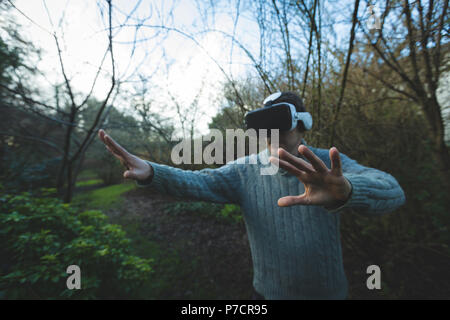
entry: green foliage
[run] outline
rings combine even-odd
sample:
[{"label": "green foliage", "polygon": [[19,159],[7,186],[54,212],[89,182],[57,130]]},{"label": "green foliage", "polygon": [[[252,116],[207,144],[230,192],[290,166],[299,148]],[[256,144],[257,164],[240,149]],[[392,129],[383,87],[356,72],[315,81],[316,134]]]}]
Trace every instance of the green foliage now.
[{"label": "green foliage", "polygon": [[[5,298],[57,299],[70,298],[97,298],[104,299],[133,297],[134,292],[145,282],[152,271],[151,260],[138,257],[130,254],[130,242],[120,225],[107,224],[107,217],[99,211],[91,210],[80,212],[54,198],[43,198],[32,197],[28,192],[17,195],[3,194],[0,199],[0,262],[0,291]],[[69,265],[79,265],[81,270],[81,290],[68,290],[66,286],[66,270]]]},{"label": "green foliage", "polygon": [[226,204],[222,209],[220,212],[220,215],[225,218],[228,219],[230,219],[237,223],[243,221],[243,218],[241,209],[239,206],[232,204]]},{"label": "green foliage", "polygon": [[129,183],[124,183],[101,188],[96,189],[92,191],[82,193],[74,197],[73,202],[78,205],[82,205],[84,207],[96,208],[107,209],[120,204],[123,200],[120,195],[131,190],[135,188],[135,184],[132,182],[127,182]]},{"label": "green foliage", "polygon": [[76,187],[82,187],[93,186],[102,184],[102,180],[100,179],[92,179],[88,180],[79,181],[76,183]]},{"label": "green foliage", "polygon": [[182,212],[187,212],[201,215],[214,216],[219,219],[235,223],[239,223],[243,221],[242,211],[239,206],[232,204],[221,204],[204,202],[200,202],[176,202],[167,204],[164,209],[166,214],[178,214]]}]

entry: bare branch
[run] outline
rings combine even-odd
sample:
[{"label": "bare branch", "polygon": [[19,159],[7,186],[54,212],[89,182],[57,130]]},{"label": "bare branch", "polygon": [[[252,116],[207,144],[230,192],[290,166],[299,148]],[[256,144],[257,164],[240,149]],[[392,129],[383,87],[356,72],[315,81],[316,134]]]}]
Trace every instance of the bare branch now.
[{"label": "bare branch", "polygon": [[331,136],[330,141],[331,141],[330,145],[333,145],[335,132],[335,124],[337,121],[342,103],[344,96],[346,85],[347,80],[347,76],[354,44],[356,24],[357,24],[357,16],[359,5],[360,0],[355,0],[353,15],[352,20],[352,26],[351,30],[349,46],[343,76],[339,98],[334,114]]}]

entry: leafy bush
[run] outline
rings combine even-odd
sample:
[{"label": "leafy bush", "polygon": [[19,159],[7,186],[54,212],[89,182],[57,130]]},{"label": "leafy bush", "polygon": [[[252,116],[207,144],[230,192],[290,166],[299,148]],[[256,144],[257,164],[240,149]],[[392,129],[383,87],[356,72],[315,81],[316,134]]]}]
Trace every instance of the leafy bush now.
[{"label": "leafy bush", "polygon": [[232,204],[226,204],[224,206],[220,212],[220,215],[225,218],[227,219],[231,219],[235,222],[239,222],[244,220],[243,219],[241,208],[239,206]]},{"label": "leafy bush", "polygon": [[[92,210],[79,212],[73,207],[54,198],[44,197],[38,198],[26,193],[18,195],[7,194],[0,197],[0,280],[0,293],[3,298],[59,299],[68,298],[96,298],[105,299],[134,297],[133,292],[141,286],[152,271],[151,260],[139,258],[130,253],[130,241],[120,226],[107,223],[107,217],[100,212]],[[69,265],[79,265],[81,270],[81,290],[68,290],[65,282],[69,276],[65,271]]]}]

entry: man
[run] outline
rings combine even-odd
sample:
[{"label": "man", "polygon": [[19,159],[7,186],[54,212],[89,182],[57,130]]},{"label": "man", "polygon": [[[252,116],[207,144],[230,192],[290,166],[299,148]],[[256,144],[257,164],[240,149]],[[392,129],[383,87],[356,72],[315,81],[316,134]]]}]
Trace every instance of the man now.
[{"label": "man", "polygon": [[[340,213],[346,208],[352,208],[362,213],[376,216],[394,210],[404,203],[405,195],[394,177],[381,171],[363,166],[338,151],[335,147],[328,150],[307,146],[303,138],[304,131],[312,127],[312,120],[306,111],[300,98],[294,93],[284,92],[271,95],[265,101],[264,106],[256,116],[245,118],[250,123],[263,123],[265,119],[274,119],[284,113],[289,119],[286,126],[280,124],[279,144],[281,148],[275,148],[268,139],[268,149],[246,157],[251,160],[239,165],[235,160],[217,169],[205,169],[197,171],[183,170],[143,160],[129,153],[101,130],[99,136],[109,150],[129,169],[123,173],[125,178],[134,179],[141,186],[151,185],[163,193],[207,201],[239,204],[242,208],[250,245],[254,270],[253,284],[257,294],[265,299],[343,299],[347,297],[347,281],[343,266],[339,225]],[[275,175],[262,175],[259,169],[269,162],[281,168]]]}]

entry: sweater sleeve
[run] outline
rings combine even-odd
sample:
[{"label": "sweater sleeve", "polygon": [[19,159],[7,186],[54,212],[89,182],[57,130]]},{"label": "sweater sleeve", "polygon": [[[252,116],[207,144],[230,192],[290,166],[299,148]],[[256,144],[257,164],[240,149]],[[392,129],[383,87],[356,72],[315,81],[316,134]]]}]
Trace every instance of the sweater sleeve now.
[{"label": "sweater sleeve", "polygon": [[162,193],[168,194],[174,196],[211,202],[240,204],[241,181],[237,166],[234,161],[216,169],[205,169],[193,171],[189,170],[184,170],[148,161],[149,164],[153,167],[154,173],[153,177],[151,181],[138,181],[137,184],[140,187],[152,186]]},{"label": "sweater sleeve", "polygon": [[395,210],[405,203],[405,194],[401,187],[395,178],[391,175],[382,171],[360,165],[356,161],[341,153],[341,158],[344,176],[351,183],[352,189],[350,197],[344,205],[331,211],[334,212],[340,211],[346,208],[350,208],[355,209],[362,214],[371,216],[384,214]]}]

